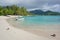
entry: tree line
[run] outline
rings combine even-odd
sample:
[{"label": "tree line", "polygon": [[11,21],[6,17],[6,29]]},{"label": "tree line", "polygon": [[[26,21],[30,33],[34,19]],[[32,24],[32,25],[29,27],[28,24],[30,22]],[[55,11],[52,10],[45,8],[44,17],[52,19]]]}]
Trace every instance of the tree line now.
[{"label": "tree line", "polygon": [[27,15],[31,15],[31,13],[27,11],[28,10],[24,7],[19,7],[15,5],[11,5],[13,6],[0,6],[0,15],[6,15],[4,16],[9,15],[21,15],[26,16]]}]

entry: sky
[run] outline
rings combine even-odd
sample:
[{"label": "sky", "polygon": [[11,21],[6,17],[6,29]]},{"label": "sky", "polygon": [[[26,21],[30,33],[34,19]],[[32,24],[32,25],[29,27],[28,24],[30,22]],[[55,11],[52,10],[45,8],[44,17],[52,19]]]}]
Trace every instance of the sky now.
[{"label": "sky", "polygon": [[29,11],[33,10],[40,9],[44,11],[47,11],[48,10],[60,12],[60,0],[0,0],[0,5],[4,6],[11,5],[15,5],[22,6],[26,7]]}]

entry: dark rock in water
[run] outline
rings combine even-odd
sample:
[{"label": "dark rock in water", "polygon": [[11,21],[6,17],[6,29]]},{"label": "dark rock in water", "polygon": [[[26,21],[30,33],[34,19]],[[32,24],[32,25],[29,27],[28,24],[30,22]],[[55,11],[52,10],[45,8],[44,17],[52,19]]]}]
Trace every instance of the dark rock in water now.
[{"label": "dark rock in water", "polygon": [[54,37],[57,35],[55,34],[50,35],[53,37]]},{"label": "dark rock in water", "polygon": [[17,18],[16,21],[18,20]]},{"label": "dark rock in water", "polygon": [[9,28],[5,29],[7,30],[11,29]]}]

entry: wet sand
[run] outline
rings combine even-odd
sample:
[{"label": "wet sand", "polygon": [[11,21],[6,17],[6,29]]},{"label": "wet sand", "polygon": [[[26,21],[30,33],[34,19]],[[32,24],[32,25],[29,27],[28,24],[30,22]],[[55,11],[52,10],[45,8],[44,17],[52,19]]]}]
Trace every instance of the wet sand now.
[{"label": "wet sand", "polygon": [[[60,31],[49,30],[39,29],[22,29],[29,32],[30,32],[39,36],[43,36],[48,38],[51,39],[56,40],[60,40]],[[55,34],[57,35],[54,37],[50,35]]]},{"label": "wet sand", "polygon": [[[27,27],[26,28],[21,26],[21,25],[20,26],[18,22],[15,22],[14,20],[13,21],[11,21],[12,19],[8,20],[9,23],[15,27],[20,29],[23,29],[23,30],[33,34],[38,35],[38,36],[43,36],[43,37],[46,37],[50,39],[53,39],[53,40],[60,40],[60,25],[59,24],[57,25],[56,24],[53,25],[53,24],[52,25],[41,25],[43,27],[43,26],[49,26],[49,27],[53,27],[54,26],[57,30],[54,30],[54,29],[48,29],[48,28],[29,28],[29,27]],[[55,37],[51,36],[52,34],[56,34],[56,36]],[[59,28],[58,27],[59,27]],[[58,29],[57,28],[58,28]]]}]

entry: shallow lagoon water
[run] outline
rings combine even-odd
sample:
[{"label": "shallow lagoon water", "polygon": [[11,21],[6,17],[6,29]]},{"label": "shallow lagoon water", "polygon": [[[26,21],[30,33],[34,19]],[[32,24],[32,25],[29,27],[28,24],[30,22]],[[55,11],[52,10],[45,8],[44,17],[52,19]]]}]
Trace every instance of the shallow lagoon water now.
[{"label": "shallow lagoon water", "polygon": [[[36,25],[45,24],[60,24],[60,16],[26,16],[22,17],[24,18],[23,24],[27,25],[31,25],[38,24]],[[21,20],[20,19],[20,21],[21,21]]]},{"label": "shallow lagoon water", "polygon": [[[38,28],[51,29],[60,29],[60,16],[23,16],[22,18],[25,18],[23,20],[16,20],[18,21],[20,26],[26,28]],[[20,19],[21,19],[21,17],[19,18]]]},{"label": "shallow lagoon water", "polygon": [[[25,31],[30,32],[39,36],[42,36],[47,37],[54,40],[57,39],[55,40],[60,40],[60,16],[22,16],[24,17],[19,17],[19,18],[17,21],[16,18],[11,18],[7,20],[11,25],[17,28],[22,29]],[[56,37],[52,38],[50,35],[52,34],[56,34]],[[23,18],[24,19],[20,20],[19,19]]]},{"label": "shallow lagoon water", "polygon": [[[11,23],[14,27],[15,26],[18,28],[23,28],[36,29],[45,29],[49,30],[47,29],[54,30],[52,29],[56,30],[60,30],[60,16],[25,16],[21,17],[18,17],[18,20],[17,20],[14,18],[13,17],[11,21],[11,19],[8,20],[10,24]],[[20,20],[21,19],[23,20]]]}]

